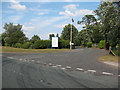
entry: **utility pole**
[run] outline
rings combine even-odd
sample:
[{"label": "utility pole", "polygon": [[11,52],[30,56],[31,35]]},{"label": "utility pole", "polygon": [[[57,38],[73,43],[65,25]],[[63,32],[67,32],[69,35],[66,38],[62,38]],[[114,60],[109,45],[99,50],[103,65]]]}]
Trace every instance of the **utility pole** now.
[{"label": "utility pole", "polygon": [[74,23],[73,18],[71,18],[71,27],[70,38],[70,51],[72,48],[72,23],[73,21]]}]

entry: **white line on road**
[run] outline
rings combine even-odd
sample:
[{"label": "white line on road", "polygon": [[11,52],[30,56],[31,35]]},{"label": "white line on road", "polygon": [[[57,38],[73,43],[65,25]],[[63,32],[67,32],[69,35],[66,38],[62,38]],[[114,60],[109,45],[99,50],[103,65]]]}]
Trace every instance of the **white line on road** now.
[{"label": "white line on road", "polygon": [[71,69],[71,67],[70,66],[66,66],[66,69]]},{"label": "white line on road", "polygon": [[83,71],[85,69],[80,68],[76,68],[76,70]]},{"label": "white line on road", "polygon": [[102,74],[109,75],[113,75],[113,73],[103,72],[102,73]]},{"label": "white line on road", "polygon": [[94,70],[87,70],[90,72],[97,72]]},{"label": "white line on road", "polygon": [[50,66],[52,66],[52,63],[47,64]]},{"label": "white line on road", "polygon": [[31,60],[34,62],[36,60]]},{"label": "white line on road", "polygon": [[9,59],[13,59],[13,57],[8,57]]},{"label": "white line on road", "polygon": [[60,68],[64,70],[66,68]]},{"label": "white line on road", "polygon": [[22,61],[24,59],[20,58],[19,60]]},{"label": "white line on road", "polygon": [[58,67],[56,66],[51,66],[54,67]]},{"label": "white line on road", "polygon": [[63,65],[57,65],[55,66],[61,67]]}]

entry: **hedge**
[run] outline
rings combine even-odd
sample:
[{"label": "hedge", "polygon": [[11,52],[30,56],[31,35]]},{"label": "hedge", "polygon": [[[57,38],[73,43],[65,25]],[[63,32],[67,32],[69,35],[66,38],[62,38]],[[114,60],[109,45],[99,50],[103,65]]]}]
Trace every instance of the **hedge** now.
[{"label": "hedge", "polygon": [[105,47],[105,40],[101,40],[99,43],[99,47],[100,49],[104,49]]},{"label": "hedge", "polygon": [[[52,47],[52,43],[51,40],[39,40],[35,42],[33,46],[34,46],[35,49],[40,49],[51,48]],[[59,40],[58,45],[59,45],[58,48],[69,48],[69,40]]]},{"label": "hedge", "polygon": [[88,42],[87,45],[88,49],[90,47],[92,47],[92,42]]}]

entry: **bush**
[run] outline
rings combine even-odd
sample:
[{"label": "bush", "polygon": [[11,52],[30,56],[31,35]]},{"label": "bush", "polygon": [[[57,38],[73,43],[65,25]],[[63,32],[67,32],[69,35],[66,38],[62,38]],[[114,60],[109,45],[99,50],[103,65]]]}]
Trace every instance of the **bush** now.
[{"label": "bush", "polygon": [[9,46],[9,44],[7,43],[5,43],[5,46]]},{"label": "bush", "polygon": [[87,45],[88,49],[90,47],[92,47],[92,42],[88,42]]},{"label": "bush", "polygon": [[27,49],[31,46],[31,43],[29,42],[27,42],[23,44],[22,47],[22,48]]},{"label": "bush", "polygon": [[15,46],[17,48],[21,48],[21,43],[16,43]]},{"label": "bush", "polygon": [[[34,45],[35,50],[36,49],[40,49],[51,48],[52,44],[51,45],[51,40],[39,40],[35,42]],[[59,40],[58,44],[59,46],[57,47],[62,48],[69,48],[69,40]]]},{"label": "bush", "polygon": [[37,49],[41,49],[50,48],[51,46],[51,41],[49,40],[39,40],[34,43],[34,48]]},{"label": "bush", "polygon": [[69,48],[70,47],[69,44],[69,40],[60,40],[59,43],[59,48]]},{"label": "bush", "polygon": [[101,40],[99,43],[99,48],[101,49],[105,48],[105,40]]}]

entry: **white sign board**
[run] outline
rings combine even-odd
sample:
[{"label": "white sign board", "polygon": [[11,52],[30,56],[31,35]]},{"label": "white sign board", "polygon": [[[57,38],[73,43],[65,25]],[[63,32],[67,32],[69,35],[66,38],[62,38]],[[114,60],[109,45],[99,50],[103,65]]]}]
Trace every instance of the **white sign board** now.
[{"label": "white sign board", "polygon": [[58,37],[52,37],[52,47],[58,47]]}]

